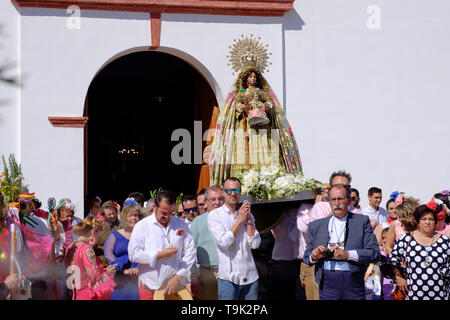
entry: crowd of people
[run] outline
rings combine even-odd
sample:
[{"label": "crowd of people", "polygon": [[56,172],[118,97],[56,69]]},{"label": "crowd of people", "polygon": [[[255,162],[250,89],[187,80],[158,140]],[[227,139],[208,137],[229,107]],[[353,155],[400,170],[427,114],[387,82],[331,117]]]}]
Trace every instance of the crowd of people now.
[{"label": "crowd of people", "polygon": [[[41,204],[37,198],[26,196],[19,197],[21,216],[36,224],[33,231],[42,235],[41,242],[43,247],[47,238],[52,240],[47,254],[54,257],[39,268],[38,272],[27,272],[27,265],[11,274],[3,274],[0,284],[0,298],[98,300],[140,300],[168,299],[221,300],[360,300],[449,299],[450,269],[450,192],[446,190],[431,195],[429,203],[421,204],[418,199],[400,192],[391,192],[384,210],[382,206],[383,194],[381,188],[373,187],[367,191],[369,206],[360,208],[360,192],[351,186],[351,175],[343,170],[332,173],[327,189],[315,190],[315,200],[292,203],[284,208],[277,222],[261,234],[257,229],[251,203],[246,201],[241,202],[241,183],[238,178],[228,177],[221,186],[212,186],[195,195],[185,194],[177,206],[177,196],[172,191],[160,190],[155,199],[146,199],[142,193],[132,192],[121,206],[113,200],[103,202],[97,196],[87,201],[88,210],[83,220],[75,216],[75,208],[69,198],[61,199],[55,223],[50,218],[50,213],[41,209]],[[23,255],[33,255],[33,250],[23,250]],[[3,229],[8,230],[6,223],[2,222]],[[38,225],[45,229],[38,231]]]}]

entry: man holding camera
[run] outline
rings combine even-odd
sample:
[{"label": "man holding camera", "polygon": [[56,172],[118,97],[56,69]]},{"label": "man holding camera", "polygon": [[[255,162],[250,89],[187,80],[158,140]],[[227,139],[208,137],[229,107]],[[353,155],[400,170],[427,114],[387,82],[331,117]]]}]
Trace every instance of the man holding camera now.
[{"label": "man holding camera", "polygon": [[311,222],[308,227],[308,242],[304,257],[304,262],[310,265],[315,265],[315,278],[318,283],[320,300],[365,300],[364,275],[368,264],[379,260],[379,248],[369,220],[367,216],[349,212],[350,194],[350,187],[346,185],[332,185],[329,194],[329,201],[333,213],[328,217]]},{"label": "man holding camera", "polygon": [[223,195],[225,199],[225,204],[209,213],[207,220],[209,230],[215,243],[219,262],[218,273],[218,300],[257,300],[258,296],[258,281],[259,277],[251,250],[258,248],[261,242],[261,238],[259,233],[255,227],[255,221],[253,216],[250,211],[251,207],[250,203],[246,200],[239,209],[239,203],[241,192],[241,184],[238,178],[228,177],[224,182]]}]

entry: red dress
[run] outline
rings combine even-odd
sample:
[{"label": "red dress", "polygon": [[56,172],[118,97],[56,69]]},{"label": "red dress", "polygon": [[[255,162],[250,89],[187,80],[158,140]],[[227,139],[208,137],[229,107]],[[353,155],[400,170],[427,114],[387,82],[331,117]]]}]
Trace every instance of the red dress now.
[{"label": "red dress", "polygon": [[[89,244],[83,243],[76,243],[70,248],[66,258],[74,257],[72,258],[71,265],[79,267],[71,277],[73,287],[73,300],[110,300],[110,295],[116,285],[113,280],[113,276],[108,274],[98,258],[95,254],[93,249]],[[79,275],[79,284],[76,280]],[[69,252],[72,251],[73,255]],[[77,283],[79,286],[77,289]]]}]

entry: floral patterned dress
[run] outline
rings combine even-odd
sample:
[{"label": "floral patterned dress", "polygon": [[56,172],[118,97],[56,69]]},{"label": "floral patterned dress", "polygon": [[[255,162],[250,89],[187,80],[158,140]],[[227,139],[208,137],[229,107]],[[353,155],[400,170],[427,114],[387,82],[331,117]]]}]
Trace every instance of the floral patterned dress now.
[{"label": "floral patterned dress", "polygon": [[[250,169],[257,169],[262,167],[279,166],[284,167],[287,172],[302,173],[301,161],[296,141],[291,128],[284,114],[283,109],[276,96],[259,71],[255,70],[262,81],[262,88],[255,87],[243,89],[239,75],[232,89],[228,94],[222,107],[218,118],[213,142],[212,142],[209,160],[210,172],[210,185],[219,185],[229,176],[237,176],[239,172],[244,172]],[[253,128],[249,123],[248,111],[244,110],[245,98],[250,101],[252,94],[256,89],[270,107],[267,115],[270,120],[268,124]],[[247,71],[243,70],[240,74]]]}]

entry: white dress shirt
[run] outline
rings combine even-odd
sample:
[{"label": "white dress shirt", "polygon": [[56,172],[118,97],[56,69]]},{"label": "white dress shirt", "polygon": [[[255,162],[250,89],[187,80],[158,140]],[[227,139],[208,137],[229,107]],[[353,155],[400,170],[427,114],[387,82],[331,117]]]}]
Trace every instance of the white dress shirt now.
[{"label": "white dress shirt", "polygon": [[[344,249],[344,245],[343,243],[345,239],[346,225],[348,215],[342,218],[338,218],[333,215],[330,219],[328,225],[329,238],[329,243],[338,244],[341,249]],[[343,258],[342,261],[334,260],[324,260],[324,270],[349,271],[350,269],[348,263]],[[358,257],[357,250],[348,250],[349,256],[348,260],[358,262]],[[315,263],[318,261],[312,261],[312,254],[310,257],[310,263]],[[329,250],[330,246],[329,244],[328,248]]]},{"label": "white dress shirt", "polygon": [[184,221],[190,229],[192,222],[193,221],[191,221],[186,217],[183,221]]},{"label": "white dress shirt", "polygon": [[377,225],[382,224],[388,220],[389,216],[386,210],[381,207],[380,206],[378,211],[373,208],[370,205],[363,209],[362,210],[362,214],[368,216],[370,220],[373,220],[377,222]]},{"label": "white dress shirt", "polygon": [[[130,239],[128,247],[129,261],[138,263],[139,275],[139,280],[149,288],[153,290],[161,289],[165,287],[169,279],[175,275],[179,275],[183,277],[179,284],[185,285],[190,276],[190,270],[196,259],[196,246],[192,235],[188,227],[184,221],[174,216],[170,220],[166,228],[157,222],[154,214],[139,221],[134,227]],[[173,247],[178,247],[177,253],[168,258],[157,259],[157,253],[163,249]],[[180,230],[184,230],[183,235],[176,235]]]},{"label": "white dress shirt", "polygon": [[[226,205],[224,205],[212,211],[208,214],[208,228],[212,236],[217,248],[219,263],[218,278],[229,281],[238,285],[246,285],[258,280],[259,276],[255,265],[251,250],[258,248],[261,242],[261,238],[259,232],[255,229],[255,234],[251,238],[246,232],[248,223],[244,223],[237,232],[236,238],[231,230],[237,219],[238,212],[233,213]],[[254,218],[252,214],[251,218],[254,223]]]}]

